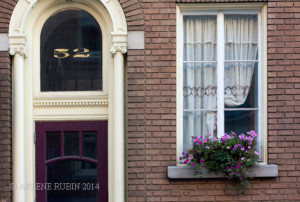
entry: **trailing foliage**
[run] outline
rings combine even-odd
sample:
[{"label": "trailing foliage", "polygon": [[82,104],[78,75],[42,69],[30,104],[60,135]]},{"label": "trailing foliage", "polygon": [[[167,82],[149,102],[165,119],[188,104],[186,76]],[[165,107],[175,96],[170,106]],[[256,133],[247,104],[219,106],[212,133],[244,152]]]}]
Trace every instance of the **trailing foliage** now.
[{"label": "trailing foliage", "polygon": [[[237,135],[233,132],[229,134],[226,134],[219,139],[217,138],[211,138],[210,136],[202,137],[193,136],[193,148],[185,153],[184,151],[179,160],[184,160],[183,163],[187,165],[193,169],[195,173],[202,177],[202,168],[205,167],[210,171],[218,172],[219,171],[223,171],[228,179],[232,181],[234,185],[232,189],[239,189],[244,190],[246,186],[249,186],[249,181],[247,180],[251,177],[246,174],[249,173],[249,168],[255,165],[259,159],[259,153],[255,149],[257,142],[257,135],[253,130],[244,134]],[[229,186],[224,188],[228,190]]]}]

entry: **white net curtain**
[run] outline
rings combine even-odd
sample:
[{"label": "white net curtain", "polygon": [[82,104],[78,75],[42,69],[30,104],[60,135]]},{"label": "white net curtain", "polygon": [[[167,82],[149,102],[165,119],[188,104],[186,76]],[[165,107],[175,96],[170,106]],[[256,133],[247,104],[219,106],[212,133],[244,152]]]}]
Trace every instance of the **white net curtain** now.
[{"label": "white net curtain", "polygon": [[[191,146],[191,136],[208,135],[217,136],[217,81],[218,83],[217,74],[217,20],[216,16],[184,16],[184,51],[183,74],[183,150],[186,151]],[[242,105],[245,101],[248,95],[250,89],[255,62],[257,55],[257,42],[258,38],[257,15],[225,15],[224,29],[225,37],[225,52],[224,99],[225,107],[236,107]]]}]

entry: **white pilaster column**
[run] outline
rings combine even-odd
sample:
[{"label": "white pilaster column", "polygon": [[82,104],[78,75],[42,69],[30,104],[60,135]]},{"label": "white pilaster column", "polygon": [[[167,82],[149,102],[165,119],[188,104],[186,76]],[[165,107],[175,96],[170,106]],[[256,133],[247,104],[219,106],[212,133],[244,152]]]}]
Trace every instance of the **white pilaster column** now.
[{"label": "white pilaster column", "polygon": [[125,91],[124,72],[124,58],[123,54],[126,53],[126,46],[112,46],[111,52],[114,56],[114,100],[113,114],[114,130],[114,183],[114,202],[126,202],[126,194],[125,190],[126,184],[125,174],[126,170],[125,165],[125,121],[125,94],[124,89]]},{"label": "white pilaster column", "polygon": [[[13,202],[25,202],[25,161],[24,150],[25,146],[24,137],[24,104],[24,61],[25,51],[24,44],[20,43],[11,45],[10,54],[13,55],[13,66],[12,70],[13,74],[13,185],[14,183],[13,192]],[[14,41],[25,41],[23,37],[21,37]]]}]

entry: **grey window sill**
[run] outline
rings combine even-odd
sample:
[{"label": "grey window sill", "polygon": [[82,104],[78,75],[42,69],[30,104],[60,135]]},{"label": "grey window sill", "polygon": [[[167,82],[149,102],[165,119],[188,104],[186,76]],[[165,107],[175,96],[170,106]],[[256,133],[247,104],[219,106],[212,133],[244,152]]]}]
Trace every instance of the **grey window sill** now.
[{"label": "grey window sill", "polygon": [[[168,166],[168,178],[171,179],[196,179],[200,178],[199,175],[194,175],[194,170],[188,167],[184,166]],[[278,177],[278,165],[272,164],[268,164],[270,165],[258,165],[252,168],[251,167],[252,172],[249,172],[249,176],[262,178],[263,177]],[[218,174],[215,174],[215,172],[209,172],[208,170],[204,168],[203,170],[203,174],[202,178],[225,178],[225,176],[223,172],[218,172]]]}]

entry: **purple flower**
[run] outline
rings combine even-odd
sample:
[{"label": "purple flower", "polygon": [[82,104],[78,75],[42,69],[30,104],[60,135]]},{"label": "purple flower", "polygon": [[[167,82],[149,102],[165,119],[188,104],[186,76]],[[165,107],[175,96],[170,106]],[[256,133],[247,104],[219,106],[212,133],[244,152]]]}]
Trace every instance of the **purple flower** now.
[{"label": "purple flower", "polygon": [[237,163],[237,165],[241,165],[243,163],[238,162],[240,163]]},{"label": "purple flower", "polygon": [[182,160],[182,157],[179,157],[179,160]]},{"label": "purple flower", "polygon": [[229,168],[229,166],[226,166],[226,170],[230,169]]},{"label": "purple flower", "polygon": [[207,139],[203,139],[203,143],[207,143]]},{"label": "purple flower", "polygon": [[240,167],[238,166],[234,167],[237,169]]},{"label": "purple flower", "polygon": [[194,153],[197,153],[197,150],[194,150]]},{"label": "purple flower", "polygon": [[190,154],[185,154],[186,157],[190,156],[188,155]]},{"label": "purple flower", "polygon": [[189,159],[193,159],[193,155],[191,155],[190,154]]},{"label": "purple flower", "polygon": [[204,163],[205,160],[204,159],[200,159],[200,163]]},{"label": "purple flower", "polygon": [[184,153],[186,152],[182,152],[182,155],[186,154]]},{"label": "purple flower", "polygon": [[228,147],[227,145],[226,149],[230,149],[229,145]]},{"label": "purple flower", "polygon": [[236,172],[234,172],[234,175],[236,175]]},{"label": "purple flower", "polygon": [[241,159],[243,162],[244,158],[244,157],[242,157]]},{"label": "purple flower", "polygon": [[248,146],[248,149],[251,149],[251,146]]},{"label": "purple flower", "polygon": [[211,147],[207,146],[204,148],[208,149]]},{"label": "purple flower", "polygon": [[241,151],[244,151],[246,149],[243,147],[241,147]]},{"label": "purple flower", "polygon": [[192,163],[189,165],[192,167],[196,166]]},{"label": "purple flower", "polygon": [[260,154],[256,151],[253,152],[257,155],[258,155]]}]

